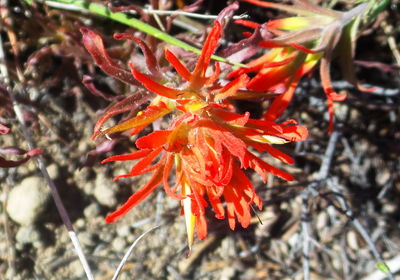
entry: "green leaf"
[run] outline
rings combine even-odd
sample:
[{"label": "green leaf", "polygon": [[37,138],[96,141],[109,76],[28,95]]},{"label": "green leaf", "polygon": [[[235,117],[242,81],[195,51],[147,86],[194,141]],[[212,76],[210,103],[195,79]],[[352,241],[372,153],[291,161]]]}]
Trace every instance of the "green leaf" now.
[{"label": "green leaf", "polygon": [[389,274],[390,272],[390,270],[386,263],[382,262],[380,262],[376,264],[376,268],[385,274]]},{"label": "green leaf", "polygon": [[379,14],[385,10],[390,3],[392,1],[388,0],[382,0],[378,1],[374,0],[370,0],[370,2],[372,5],[371,9],[370,9],[368,18],[368,22],[374,22]]}]

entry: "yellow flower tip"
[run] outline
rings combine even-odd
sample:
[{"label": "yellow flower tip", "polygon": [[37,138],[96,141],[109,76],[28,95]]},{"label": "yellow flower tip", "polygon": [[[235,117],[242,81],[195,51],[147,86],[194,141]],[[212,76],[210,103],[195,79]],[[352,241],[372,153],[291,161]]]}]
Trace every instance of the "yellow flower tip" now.
[{"label": "yellow flower tip", "polygon": [[197,114],[200,113],[203,108],[207,107],[208,104],[205,102],[201,100],[183,99],[181,100],[177,100],[178,105],[177,108],[185,112],[189,112],[193,114]]},{"label": "yellow flower tip", "polygon": [[190,250],[191,250],[194,239],[195,226],[196,222],[196,216],[193,215],[191,209],[191,199],[190,197],[185,197],[187,198],[184,198],[182,204],[183,202],[184,213],[186,226],[188,241],[188,246]]},{"label": "yellow flower tip", "polygon": [[289,142],[289,141],[283,138],[271,135],[263,135],[262,137],[267,143],[276,144],[284,144]]},{"label": "yellow flower tip", "polygon": [[286,17],[288,18],[273,20],[271,21],[267,24],[269,28],[289,31],[300,30],[309,27],[310,25],[308,18],[304,17]]},{"label": "yellow flower tip", "polygon": [[205,104],[202,102],[197,102],[195,103],[194,103],[188,106],[187,110],[192,113],[194,113],[194,114],[199,112],[199,111],[207,106],[207,104]]},{"label": "yellow flower tip", "polygon": [[271,135],[263,135],[255,137],[250,137],[250,139],[256,142],[262,143],[275,144],[285,144],[289,142],[288,140],[277,136]]},{"label": "yellow flower tip", "polygon": [[305,17],[299,16],[283,18],[283,19],[272,20],[267,23],[268,27],[272,29],[275,29],[289,31],[294,31],[301,30],[316,26],[318,24],[323,25],[327,25],[334,20],[329,17],[315,15],[317,16],[309,17]]}]

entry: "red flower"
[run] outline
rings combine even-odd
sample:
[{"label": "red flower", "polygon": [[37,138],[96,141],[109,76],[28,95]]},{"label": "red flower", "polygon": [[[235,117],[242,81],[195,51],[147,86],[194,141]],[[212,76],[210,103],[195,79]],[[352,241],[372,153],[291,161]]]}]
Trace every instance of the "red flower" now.
[{"label": "red flower", "polygon": [[[153,175],[147,184],[132,195],[126,203],[106,218],[106,222],[114,222],[126,213],[151,193],[158,185],[163,184],[165,191],[170,197],[181,200],[187,221],[189,245],[193,244],[193,227],[196,226],[199,239],[205,238],[207,233],[207,226],[205,218],[205,209],[208,205],[206,197],[214,210],[216,218],[221,219],[227,216],[231,229],[235,229],[236,219],[244,228],[250,224],[250,204],[254,203],[261,209],[262,202],[255,192],[251,183],[241,169],[252,168],[265,180],[268,172],[287,180],[293,180],[291,175],[268,164],[249,151],[247,147],[251,146],[260,151],[264,151],[286,163],[293,163],[292,158],[272,147],[269,143],[283,143],[291,141],[298,141],[306,138],[307,132],[305,128],[293,124],[281,125],[270,122],[249,119],[249,114],[239,115],[220,108],[214,108],[210,107],[208,111],[212,117],[187,113],[181,115],[171,126],[169,130],[161,131],[155,131],[146,136],[140,138],[135,142],[139,150],[130,154],[111,157],[102,162],[129,160],[139,160],[132,168],[129,173],[115,178],[135,176],[148,172],[153,171]],[[175,165],[176,184],[171,188],[167,181]],[[225,213],[221,200],[222,196],[227,204]],[[161,157],[157,162],[156,157]]]},{"label": "red flower", "polygon": [[[318,6],[306,0],[294,1],[294,5],[288,5],[257,0],[242,0],[262,7],[273,8],[296,14],[298,16],[273,20],[266,23],[268,30],[274,34],[275,38],[261,43],[260,46],[273,49],[266,54],[248,63],[249,68],[238,69],[227,76],[233,78],[243,73],[255,72],[256,76],[248,83],[248,88],[257,91],[279,91],[284,93],[274,101],[265,116],[272,121],[282,114],[291,100],[299,79],[313,69],[320,60],[320,75],[322,85],[327,97],[328,110],[330,118],[329,131],[333,130],[334,101],[342,101],[346,98],[346,94],[337,94],[332,87],[330,72],[330,66],[334,51],[338,50],[343,73],[346,79],[362,91],[370,91],[360,86],[355,77],[352,64],[355,48],[355,31],[357,27],[357,18],[365,12],[368,4],[364,3],[359,5],[347,12],[341,12]],[[238,21],[246,26],[256,28],[257,24],[246,21]]]},{"label": "red flower", "polygon": [[[302,140],[307,137],[307,130],[291,121],[279,125],[272,121],[251,119],[249,113],[242,115],[233,112],[233,106],[229,103],[228,98],[246,98],[250,94],[239,90],[245,87],[249,79],[246,74],[240,75],[234,80],[223,86],[217,81],[220,66],[216,64],[214,74],[206,76],[211,57],[217,46],[221,33],[221,24],[217,21],[207,38],[197,64],[191,73],[172,52],[166,50],[166,58],[174,67],[176,71],[186,82],[181,89],[170,88],[156,81],[152,77],[138,71],[130,64],[133,76],[150,91],[158,95],[147,108],[136,116],[100,133],[105,134],[133,129],[133,134],[157,119],[175,110],[176,116],[167,130],[157,130],[136,140],[137,151],[130,154],[110,157],[102,162],[138,160],[128,174],[117,176],[115,179],[140,175],[152,171],[152,176],[147,184],[134,193],[120,208],[106,217],[106,222],[115,222],[151,193],[158,186],[162,184],[166,193],[171,197],[181,201],[186,222],[189,243],[191,247],[195,229],[200,240],[207,236],[207,226],[204,209],[210,204],[218,219],[228,218],[230,228],[234,230],[237,220],[244,228],[249,225],[251,216],[250,205],[254,202],[261,210],[262,202],[242,169],[252,168],[266,181],[268,172],[287,180],[293,180],[291,175],[268,164],[247,149],[251,147],[261,152],[265,152],[290,165],[294,160],[270,145]],[[173,171],[175,171],[175,184],[171,187],[168,182]],[[224,208],[223,201],[227,204]]]}]

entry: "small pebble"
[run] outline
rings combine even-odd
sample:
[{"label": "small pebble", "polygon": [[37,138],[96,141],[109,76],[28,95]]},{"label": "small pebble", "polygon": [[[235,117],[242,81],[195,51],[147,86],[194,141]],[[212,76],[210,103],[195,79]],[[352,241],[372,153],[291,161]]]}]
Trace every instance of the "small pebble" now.
[{"label": "small pebble", "polygon": [[99,238],[106,243],[110,243],[114,238],[114,234],[113,234],[109,232],[102,232],[99,234]]},{"label": "small pebble", "polygon": [[129,225],[120,225],[122,226],[118,226],[116,230],[118,236],[123,237],[127,237],[131,233]]},{"label": "small pebble", "polygon": [[86,279],[84,270],[81,263],[80,264],[79,260],[78,260],[71,262],[71,263],[68,267],[68,269],[71,273],[72,275],[71,276],[75,279]]},{"label": "small pebble", "polygon": [[359,250],[359,246],[356,233],[353,231],[349,231],[346,235],[346,237],[347,243],[350,248],[354,250]]},{"label": "small pebble", "polygon": [[104,206],[113,207],[116,205],[117,201],[115,195],[116,195],[116,191],[115,187],[116,185],[111,183],[111,180],[107,180],[104,176],[105,175],[98,174],[96,178],[95,188],[94,191],[94,195],[98,202]]},{"label": "small pebble", "polygon": [[17,243],[24,245],[27,244],[31,244],[40,240],[40,234],[36,227],[32,225],[27,225],[29,226],[24,226],[20,227],[18,231],[17,230],[16,239]]},{"label": "small pebble", "polygon": [[77,229],[81,229],[86,227],[86,221],[82,218],[80,218],[76,220],[75,225],[75,226]]},{"label": "small pebble", "polygon": [[227,280],[234,279],[235,273],[235,268],[233,267],[225,267],[222,271],[220,280]]},{"label": "small pebble", "polygon": [[395,203],[387,202],[386,201],[382,207],[382,212],[386,214],[395,214],[398,210],[398,205]]},{"label": "small pebble", "polygon": [[301,242],[301,235],[297,232],[296,232],[288,239],[288,243],[291,247],[295,247],[298,243],[299,242]]},{"label": "small pebble", "polygon": [[382,169],[375,177],[376,183],[380,186],[384,186],[388,183],[391,178],[391,174],[392,175],[387,169],[383,168]]},{"label": "small pebble", "polygon": [[80,232],[82,233],[78,233],[78,238],[81,244],[88,247],[95,246],[96,244],[93,239],[93,234],[88,232]]},{"label": "small pebble", "polygon": [[47,202],[50,196],[50,191],[47,185],[43,179],[39,177],[28,177],[22,181],[19,185],[17,185],[10,191],[7,202],[7,212],[11,219],[21,225],[30,225],[34,223],[43,212],[46,208]]},{"label": "small pebble", "polygon": [[92,203],[84,209],[84,216],[87,218],[92,218],[98,216],[100,213],[100,206],[96,203]]},{"label": "small pebble", "polygon": [[328,214],[326,212],[322,212],[318,214],[316,221],[316,228],[319,232],[320,231],[327,227],[328,223]]},{"label": "small pebble", "polygon": [[126,250],[128,246],[124,238],[120,237],[116,237],[112,242],[112,246],[116,252],[122,252]]},{"label": "small pebble", "polygon": [[59,177],[59,173],[58,166],[56,164],[52,164],[48,166],[47,169],[49,175],[53,180]]}]

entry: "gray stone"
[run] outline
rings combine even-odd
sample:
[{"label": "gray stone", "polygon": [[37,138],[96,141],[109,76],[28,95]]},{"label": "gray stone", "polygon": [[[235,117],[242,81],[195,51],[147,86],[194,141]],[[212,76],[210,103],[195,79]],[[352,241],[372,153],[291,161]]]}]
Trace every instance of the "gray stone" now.
[{"label": "gray stone", "polygon": [[24,179],[20,184],[15,186],[10,192],[7,201],[7,212],[11,219],[21,225],[30,225],[34,223],[40,215],[45,210],[47,202],[50,196],[50,191],[47,185],[43,179],[39,177],[29,177]]},{"label": "gray stone", "polygon": [[27,225],[29,226],[23,226],[18,229],[16,236],[16,241],[21,244],[32,244],[35,242],[41,241],[40,240],[40,234],[36,227],[32,225]]},{"label": "gray stone", "polygon": [[87,222],[82,218],[80,218],[76,220],[74,224],[77,229],[83,229],[87,226]]},{"label": "gray stone", "polygon": [[[69,279],[86,279],[84,270],[81,263],[80,264],[79,260],[74,260],[76,261],[71,262],[69,266],[68,265],[68,270],[70,273],[71,274]],[[58,277],[54,278],[52,279],[58,279],[56,278]]]},{"label": "gray stone", "polygon": [[114,234],[111,232],[102,231],[101,233],[100,231],[99,237],[103,242],[108,243],[112,242],[112,241],[114,238]]},{"label": "gray stone", "polygon": [[119,226],[116,229],[117,235],[121,237],[127,237],[131,233],[129,225],[123,224]]},{"label": "gray stone", "polygon": [[227,267],[223,268],[222,272],[221,273],[220,279],[223,280],[229,280],[234,278],[235,274],[236,271],[234,267],[230,266],[232,267]]},{"label": "gray stone", "polygon": [[96,203],[92,203],[84,209],[84,216],[87,218],[92,218],[98,216],[100,213],[100,206]]},{"label": "gray stone", "polygon": [[98,174],[96,178],[95,186],[94,195],[98,202],[104,206],[113,207],[116,205],[117,201],[115,196],[116,194],[116,184],[114,183],[109,179],[105,178],[103,174]]},{"label": "gray stone", "polygon": [[56,164],[52,164],[47,167],[47,171],[49,175],[53,180],[59,177],[59,170],[57,165]]},{"label": "gray stone", "polygon": [[116,237],[112,242],[112,247],[113,247],[115,251],[120,252],[124,252],[127,248],[128,247],[126,242],[124,238],[120,237]]},{"label": "gray stone", "polygon": [[82,233],[78,233],[78,238],[81,244],[82,245],[87,247],[91,247],[96,245],[94,240],[93,239],[93,234],[92,234],[88,232],[80,232]]}]

